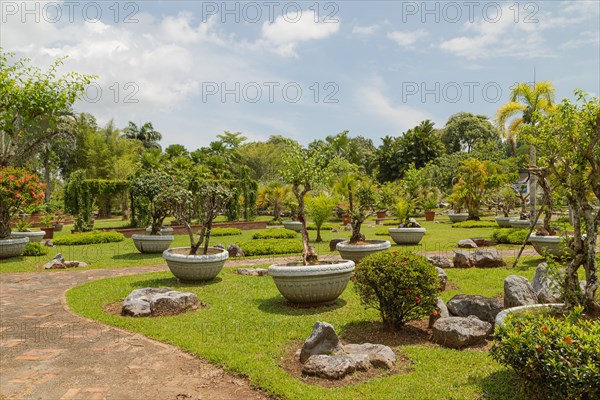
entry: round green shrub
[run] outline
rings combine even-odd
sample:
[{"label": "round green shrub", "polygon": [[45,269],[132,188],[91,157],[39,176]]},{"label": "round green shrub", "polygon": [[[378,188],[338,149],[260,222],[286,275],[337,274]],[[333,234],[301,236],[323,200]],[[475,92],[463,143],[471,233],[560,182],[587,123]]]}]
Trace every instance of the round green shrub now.
[{"label": "round green shrub", "polygon": [[242,234],[242,230],[237,228],[224,228],[216,227],[218,228],[213,228],[211,231],[211,236],[217,237],[224,236],[235,236],[240,235]]},{"label": "round green shrub", "polygon": [[440,288],[435,267],[424,257],[407,251],[402,252],[392,251],[390,252],[379,252],[365,257],[356,268],[355,273],[356,280],[355,288],[360,296],[362,304],[367,308],[373,308],[379,311],[383,321],[386,326],[397,328],[412,320],[417,320],[430,315],[434,311],[438,294]]},{"label": "round green shrub", "polygon": [[499,225],[494,221],[463,221],[456,223],[452,224],[452,228],[487,228],[496,227]]},{"label": "round green shrub", "polygon": [[[340,226],[339,224],[325,223],[324,222],[321,226],[321,231],[323,231],[330,230],[335,228],[339,228]],[[318,230],[317,229],[316,225],[311,223],[312,224],[307,224],[307,230],[312,231]]]},{"label": "round green shrub", "polygon": [[522,244],[525,240],[530,229],[508,228],[501,228],[493,231],[492,237],[496,243],[509,244]]},{"label": "round green shrub", "polygon": [[37,242],[28,242],[25,247],[24,251],[23,252],[23,256],[42,256],[47,255],[48,251],[48,249],[39,243]]},{"label": "round green shrub", "polygon": [[253,239],[291,239],[296,237],[296,232],[288,229],[282,228],[272,228],[263,230],[257,232],[253,235]]},{"label": "round green shrub", "polygon": [[244,252],[246,256],[268,255],[301,253],[303,249],[303,245],[302,242],[296,239],[261,239],[257,240],[253,240],[241,243],[238,244]]},{"label": "round green shrub", "polygon": [[125,238],[121,233],[115,232],[103,232],[94,231],[90,232],[80,233],[61,237],[54,240],[54,245],[76,245],[99,244],[104,243],[119,242],[124,240]]},{"label": "round green shrub", "polygon": [[497,328],[490,353],[492,357],[500,363],[513,368],[525,384],[525,388],[533,392],[536,398],[553,399],[600,399],[600,323],[596,320],[584,318],[581,309],[577,309],[568,315],[561,317],[546,314],[538,315],[531,314],[511,315],[505,319],[505,325]]}]

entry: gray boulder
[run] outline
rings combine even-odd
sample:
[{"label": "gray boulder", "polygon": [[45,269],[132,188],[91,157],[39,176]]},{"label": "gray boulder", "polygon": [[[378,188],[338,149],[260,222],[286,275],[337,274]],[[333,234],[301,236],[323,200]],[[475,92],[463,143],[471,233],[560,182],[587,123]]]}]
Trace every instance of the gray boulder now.
[{"label": "gray boulder", "polygon": [[473,240],[469,239],[463,239],[465,240],[460,240],[458,243],[458,247],[461,248],[477,248],[478,246]]},{"label": "gray boulder", "polygon": [[447,307],[451,315],[462,317],[474,316],[482,320],[493,324],[496,316],[503,308],[502,304],[498,300],[477,295],[468,295],[460,294],[455,296],[447,303]]},{"label": "gray boulder", "polygon": [[227,249],[228,252],[230,257],[244,257],[245,255],[243,251],[238,245],[234,244],[230,244]]},{"label": "gray boulder", "polygon": [[505,266],[506,264],[502,258],[500,252],[496,249],[479,249],[474,252],[471,256],[471,263],[474,267],[481,268],[492,268]]},{"label": "gray boulder", "polygon": [[379,344],[363,343],[365,344],[350,344],[343,346],[343,349],[346,354],[353,355],[367,355],[369,363],[376,368],[384,368],[391,369],[396,362],[396,358],[393,351],[390,347]]},{"label": "gray boulder", "polygon": [[453,261],[445,257],[439,256],[429,256],[431,257],[427,257],[427,260],[435,266],[443,269],[448,268],[453,268],[454,266]]},{"label": "gray boulder", "polygon": [[[328,355],[313,355],[305,363],[302,370],[303,374],[313,376],[334,380],[340,379],[353,372],[357,369],[357,363],[356,358],[345,355],[330,356]],[[363,354],[362,361],[362,365],[368,364],[368,357]]]},{"label": "gray boulder", "polygon": [[185,310],[197,304],[199,299],[195,294],[187,292],[178,292],[168,288],[145,288],[132,291],[123,302],[121,314],[135,317],[150,316],[156,314],[174,314]]},{"label": "gray boulder", "polygon": [[259,268],[238,268],[237,271],[238,274],[248,276],[265,276],[269,273],[267,269]]},{"label": "gray boulder", "polygon": [[492,240],[481,238],[471,238],[470,240],[474,242],[477,246],[478,247],[488,247],[496,245],[494,244],[496,243]]},{"label": "gray boulder", "polygon": [[317,321],[313,326],[313,329],[309,337],[303,344],[300,355],[300,363],[306,363],[311,356],[318,355],[334,354],[343,352],[343,348],[333,326],[329,323]]},{"label": "gray boulder", "polygon": [[440,283],[440,290],[443,291],[446,289],[446,285],[448,280],[448,276],[447,275],[443,269],[439,267],[436,267],[436,268],[438,275],[438,279]]},{"label": "gray boulder", "polygon": [[469,251],[463,250],[454,250],[453,264],[455,268],[468,268],[472,267],[471,255]]},{"label": "gray boulder", "polygon": [[562,298],[560,290],[561,283],[556,279],[559,277],[551,276],[549,273],[548,268],[546,263],[542,263],[537,266],[534,278],[532,284],[533,289],[537,295],[539,303],[545,304],[562,302]]},{"label": "gray boulder", "polygon": [[468,317],[451,317],[438,319],[434,324],[432,329],[434,342],[446,347],[458,349],[465,347],[474,345],[485,342],[486,338],[492,330],[492,324],[481,320],[473,316]]},{"label": "gray boulder", "polygon": [[504,281],[504,307],[508,308],[520,306],[538,304],[538,298],[530,282],[525,277],[514,275],[509,275]]}]

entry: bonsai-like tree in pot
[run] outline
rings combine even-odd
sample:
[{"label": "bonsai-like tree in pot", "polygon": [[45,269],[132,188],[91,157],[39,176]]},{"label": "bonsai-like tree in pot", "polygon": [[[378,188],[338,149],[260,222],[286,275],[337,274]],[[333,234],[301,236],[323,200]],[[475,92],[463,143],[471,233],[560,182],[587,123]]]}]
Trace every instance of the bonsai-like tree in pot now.
[{"label": "bonsai-like tree in pot", "polygon": [[348,184],[348,195],[349,207],[348,212],[351,218],[351,222],[352,232],[350,240],[350,244],[355,244],[365,240],[364,234],[361,233],[361,229],[362,225],[369,215],[373,213],[375,206],[376,191],[374,186],[370,182],[363,180],[359,180],[354,185],[351,183]]},{"label": "bonsai-like tree in pot", "polygon": [[159,170],[157,171],[142,171],[136,174],[132,179],[131,188],[131,193],[141,205],[145,205],[147,209],[147,213],[151,218],[151,230],[150,235],[160,235],[165,218],[172,214],[171,200],[170,196],[173,194],[171,188],[177,185],[176,178],[165,171]]}]

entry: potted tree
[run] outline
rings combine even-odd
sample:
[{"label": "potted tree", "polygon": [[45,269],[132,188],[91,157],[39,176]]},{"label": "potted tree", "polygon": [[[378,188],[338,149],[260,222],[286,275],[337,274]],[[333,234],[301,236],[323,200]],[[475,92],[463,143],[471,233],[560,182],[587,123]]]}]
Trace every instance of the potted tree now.
[{"label": "potted tree", "polygon": [[512,184],[506,184],[500,189],[498,199],[498,203],[501,210],[504,216],[497,216],[495,219],[498,226],[505,228],[510,228],[510,219],[509,213],[514,207],[518,199],[516,192],[517,191],[516,187]]},{"label": "potted tree", "polygon": [[435,198],[431,198],[425,201],[424,200],[423,206],[425,218],[425,220],[430,222],[435,220],[435,211],[434,211],[437,205],[437,202]]},{"label": "potted tree", "polygon": [[328,173],[327,167],[329,160],[327,149],[323,147],[304,149],[298,145],[290,143],[289,150],[284,154],[282,175],[285,180],[292,185],[292,191],[298,203],[297,212],[297,219],[302,225],[302,240],[303,244],[302,261],[283,264],[274,264],[269,267],[268,273],[273,279],[280,293],[290,302],[302,305],[316,305],[334,302],[345,289],[353,273],[355,266],[354,262],[350,260],[332,261],[328,262],[319,260],[314,248],[310,244],[306,225],[305,206],[305,196],[312,190],[314,186],[324,181]]},{"label": "potted tree", "polygon": [[54,230],[53,221],[54,217],[51,213],[46,213],[40,220],[40,222],[42,226],[40,229],[45,233],[43,237],[43,239],[52,239],[54,235]]},{"label": "potted tree", "polygon": [[23,216],[15,223],[15,228],[10,235],[15,238],[22,238],[27,237],[29,240],[29,242],[41,242],[45,235],[45,232],[41,231],[37,231],[31,230],[31,224],[27,216]]},{"label": "potted tree", "polygon": [[174,236],[167,234],[173,232],[171,227],[170,232],[165,228],[163,228],[163,223],[166,217],[172,214],[171,201],[168,197],[171,194],[169,188],[176,186],[176,179],[165,171],[161,170],[156,171],[142,171],[136,174],[132,179],[130,190],[132,195],[136,200],[139,208],[144,207],[146,213],[151,219],[151,225],[148,234],[134,234],[132,237],[136,249],[142,253],[161,253],[168,249],[174,239]]},{"label": "potted tree", "polygon": [[55,212],[53,220],[53,227],[55,232],[62,231],[62,230],[64,226],[64,214],[62,210],[59,210]]},{"label": "potted tree", "polygon": [[365,257],[371,254],[388,249],[392,246],[389,241],[381,240],[366,240],[364,236],[361,232],[361,227],[365,220],[373,211],[375,200],[375,189],[371,182],[364,180],[359,180],[354,184],[348,182],[348,195],[349,207],[348,212],[351,217],[351,222],[352,232],[350,240],[338,243],[336,247],[343,259],[348,259],[358,263]]},{"label": "potted tree", "polygon": [[393,208],[394,215],[401,221],[397,228],[389,228],[388,232],[396,244],[407,245],[413,245],[418,244],[425,234],[426,229],[421,227],[416,221],[410,218],[417,208],[422,202],[427,193],[427,184],[423,170],[419,171],[412,164],[405,174],[405,176],[400,182],[401,191],[402,197],[398,199]]},{"label": "potted tree", "polygon": [[375,200],[376,200],[376,213],[377,219],[385,219],[388,209],[393,205],[396,195],[397,189],[393,183],[389,182],[377,188]]},{"label": "potted tree", "polygon": [[318,243],[322,242],[321,231],[322,226],[332,215],[337,202],[336,199],[324,193],[322,193],[314,197],[307,198],[307,212],[314,223],[317,231],[316,242]]},{"label": "potted tree", "polygon": [[[233,195],[231,188],[224,181],[208,179],[203,179],[196,187],[195,193],[179,185],[174,185],[169,188],[168,198],[176,218],[183,223],[189,236],[190,247],[170,248],[163,252],[163,257],[172,273],[181,281],[185,282],[208,281],[213,279],[218,275],[229,255],[225,249],[209,247],[209,244],[213,222],[218,215],[223,212],[226,205]],[[196,238],[190,224],[192,217],[194,200],[200,205],[199,218],[202,226]],[[201,248],[201,254],[197,254]]]},{"label": "potted tree", "polygon": [[[0,259],[13,257],[21,255],[26,245],[30,239],[27,235],[23,236],[16,236],[12,235],[10,223],[11,219],[28,206],[42,204],[44,197],[44,185],[40,183],[37,175],[29,173],[26,169],[11,167],[0,167]],[[44,233],[41,232],[40,240]]]}]

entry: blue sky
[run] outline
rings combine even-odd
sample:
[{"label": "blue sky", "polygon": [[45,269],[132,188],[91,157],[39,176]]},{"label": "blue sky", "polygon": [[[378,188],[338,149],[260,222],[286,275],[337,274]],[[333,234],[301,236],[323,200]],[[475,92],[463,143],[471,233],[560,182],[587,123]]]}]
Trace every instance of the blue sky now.
[{"label": "blue sky", "polygon": [[139,123],[150,121],[164,135],[163,144],[182,143],[190,150],[206,145],[224,130],[243,132],[250,140],[264,140],[274,134],[288,135],[303,143],[345,130],[372,138],[377,146],[384,135],[398,135],[427,117],[442,127],[449,116],[462,110],[493,116],[498,107],[508,100],[508,94],[514,82],[533,81],[535,67],[536,79],[553,81],[559,99],[570,96],[576,87],[600,95],[600,1],[577,1],[473,1],[441,2],[429,1],[250,2],[150,1],[128,2],[27,2],[1,2],[0,42],[4,49],[32,59],[36,65],[48,65],[57,55],[70,55],[64,69],[99,75],[96,85],[88,90],[88,100],[78,102],[75,109],[92,113],[103,123],[113,118],[121,128],[130,120]]}]

